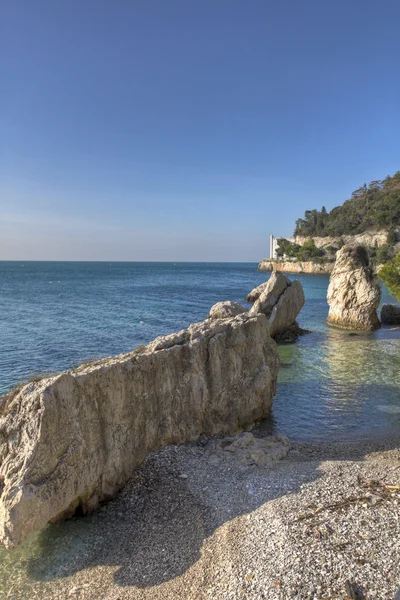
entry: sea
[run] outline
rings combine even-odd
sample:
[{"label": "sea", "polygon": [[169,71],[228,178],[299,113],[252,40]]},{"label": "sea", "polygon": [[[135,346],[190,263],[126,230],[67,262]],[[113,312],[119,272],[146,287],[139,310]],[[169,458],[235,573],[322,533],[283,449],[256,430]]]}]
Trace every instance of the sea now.
[{"label": "sea", "polygon": [[[0,394],[33,376],[63,370],[95,358],[126,352],[161,335],[176,331],[205,318],[214,302],[227,299],[242,302],[250,290],[267,279],[270,275],[258,272],[256,263],[127,263],[61,262],[0,262]],[[400,328],[384,327],[373,333],[353,335],[326,326],[328,276],[297,275],[305,289],[306,303],[298,319],[301,326],[311,331],[295,344],[278,346],[281,368],[271,417],[258,427],[268,432],[284,432],[293,441],[356,439],[396,435],[400,434]],[[32,535],[12,552],[0,547],[0,597],[12,600],[42,600],[48,596],[49,587],[82,569],[83,579],[96,561],[104,542],[104,530],[113,526],[113,506],[107,508],[107,517],[100,511],[84,518],[73,518],[60,525],[50,525]],[[394,302],[384,287],[381,300]],[[116,579],[121,569],[112,566]],[[73,587],[69,595],[76,598]],[[160,554],[160,564],[166,558]]]},{"label": "sea", "polygon": [[[257,263],[53,262],[0,262],[0,394],[5,393],[14,386],[33,377],[68,369],[97,358],[127,352],[162,335],[177,331],[205,318],[213,304],[222,300],[231,300],[243,303],[248,292],[268,278],[269,274],[257,271]],[[296,344],[278,346],[282,364],[272,414],[264,426],[272,432],[283,432],[295,441],[314,440],[360,439],[375,436],[400,434],[400,328],[384,327],[375,332],[353,334],[328,327],[325,322],[328,311],[326,299],[328,276],[316,275],[292,275],[291,279],[299,278],[306,294],[306,302],[298,319],[300,325],[312,332],[300,338]],[[396,302],[382,286],[382,302]]]}]

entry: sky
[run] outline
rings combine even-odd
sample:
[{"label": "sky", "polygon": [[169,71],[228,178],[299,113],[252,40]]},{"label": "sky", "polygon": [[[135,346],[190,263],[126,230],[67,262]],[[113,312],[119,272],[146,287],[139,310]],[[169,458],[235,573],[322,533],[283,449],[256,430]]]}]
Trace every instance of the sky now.
[{"label": "sky", "polygon": [[400,3],[396,0],[279,0],[65,0],[2,0],[0,24],[0,260],[80,260],[257,261],[268,255],[270,234],[291,236],[296,219],[307,209],[338,206],[362,183],[381,178],[400,170]]}]

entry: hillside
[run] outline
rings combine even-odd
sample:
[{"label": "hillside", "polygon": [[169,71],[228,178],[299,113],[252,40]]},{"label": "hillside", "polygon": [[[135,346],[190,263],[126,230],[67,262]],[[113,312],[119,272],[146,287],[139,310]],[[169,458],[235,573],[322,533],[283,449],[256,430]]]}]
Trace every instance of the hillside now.
[{"label": "hillside", "polygon": [[311,237],[315,236],[322,237],[330,236],[335,237],[360,234],[372,228],[391,230],[400,227],[400,170],[392,176],[388,176],[383,180],[371,181],[368,186],[365,184],[351,194],[351,198],[347,200],[340,206],[335,207],[329,213],[323,205],[321,210],[314,209],[305,211],[304,218],[297,219],[294,236]]}]

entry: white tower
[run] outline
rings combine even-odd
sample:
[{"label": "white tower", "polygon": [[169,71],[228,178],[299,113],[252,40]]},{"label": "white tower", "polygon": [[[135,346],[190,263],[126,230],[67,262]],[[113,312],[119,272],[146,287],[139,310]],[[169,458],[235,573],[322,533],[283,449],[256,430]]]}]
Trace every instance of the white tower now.
[{"label": "white tower", "polygon": [[274,235],[272,233],[270,236],[270,247],[269,258],[275,258],[276,239]]}]

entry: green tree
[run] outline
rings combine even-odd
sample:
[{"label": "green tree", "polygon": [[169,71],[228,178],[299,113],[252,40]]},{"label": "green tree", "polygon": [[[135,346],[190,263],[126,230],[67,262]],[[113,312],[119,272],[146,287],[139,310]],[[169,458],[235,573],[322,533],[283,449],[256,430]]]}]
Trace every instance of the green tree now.
[{"label": "green tree", "polygon": [[343,235],[352,235],[363,232],[369,228],[374,227],[393,229],[400,225],[400,170],[395,175],[386,177],[382,181],[378,180],[371,181],[369,185],[365,184],[353,192],[350,199],[345,201],[342,205],[334,208],[328,213],[324,207],[319,211],[315,209],[305,211],[304,218],[296,219],[295,235],[300,235],[305,237],[322,236],[330,236],[339,237]]},{"label": "green tree", "polygon": [[396,242],[396,234],[394,230],[395,229],[390,229],[388,233],[387,240],[387,244],[393,246]]},{"label": "green tree", "polygon": [[382,281],[386,284],[389,290],[390,294],[400,300],[400,251],[396,256],[394,260],[387,263],[379,270],[378,275]]},{"label": "green tree", "polygon": [[392,258],[391,251],[390,253],[391,247],[387,244],[385,244],[381,246],[375,251],[376,261],[378,264],[382,264],[387,262],[388,261]]}]

